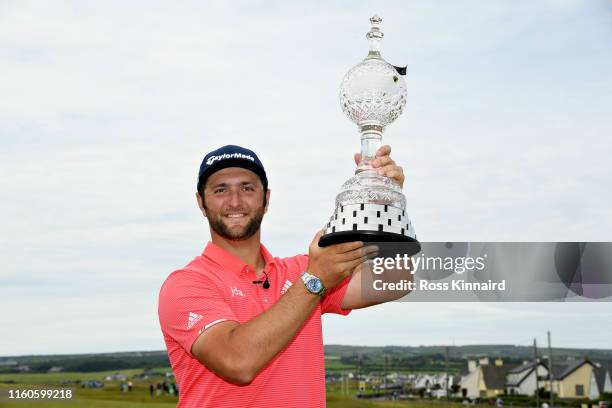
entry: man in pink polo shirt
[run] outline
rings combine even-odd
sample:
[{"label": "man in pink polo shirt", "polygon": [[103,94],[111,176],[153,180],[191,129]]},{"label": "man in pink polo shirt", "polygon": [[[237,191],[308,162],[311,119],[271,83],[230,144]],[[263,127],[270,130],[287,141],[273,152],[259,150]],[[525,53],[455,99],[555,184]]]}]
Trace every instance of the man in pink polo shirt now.
[{"label": "man in pink polo shirt", "polygon": [[[260,226],[270,200],[267,176],[262,163],[253,151],[237,146],[229,145],[206,154],[200,168],[196,196],[201,211],[208,220],[212,239],[201,254],[184,267],[168,275],[160,290],[158,314],[170,361],[179,386],[179,407],[325,407],[325,380],[321,317],[325,313],[348,314],[351,310],[381,303],[361,299],[361,264],[377,250],[358,242],[339,244],[323,248],[318,246],[320,231],[310,244],[309,254],[285,258],[273,257],[260,242]],[[404,180],[403,170],[390,159],[390,147],[384,146],[378,150],[373,166],[402,185]]]}]

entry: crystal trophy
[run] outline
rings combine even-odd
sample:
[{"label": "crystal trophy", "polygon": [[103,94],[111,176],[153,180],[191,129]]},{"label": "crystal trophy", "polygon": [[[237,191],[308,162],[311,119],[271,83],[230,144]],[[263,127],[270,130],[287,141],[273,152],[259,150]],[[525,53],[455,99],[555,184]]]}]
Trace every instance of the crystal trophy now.
[{"label": "crystal trophy", "polygon": [[413,242],[414,253],[420,250],[414,228],[406,213],[406,199],[397,183],[390,178],[380,175],[371,165],[377,150],[382,144],[382,135],[386,126],[393,122],[402,112],[406,103],[405,67],[395,67],[382,58],[380,52],[380,44],[384,33],[379,29],[382,19],[376,15],[370,19],[372,29],[365,35],[369,42],[369,53],[363,61],[349,70],[342,80],[339,97],[343,112],[357,125],[361,136],[361,161],[358,165],[354,175],[343,184],[335,202],[335,210],[319,242],[320,247],[338,243],[354,241],[373,242]]}]

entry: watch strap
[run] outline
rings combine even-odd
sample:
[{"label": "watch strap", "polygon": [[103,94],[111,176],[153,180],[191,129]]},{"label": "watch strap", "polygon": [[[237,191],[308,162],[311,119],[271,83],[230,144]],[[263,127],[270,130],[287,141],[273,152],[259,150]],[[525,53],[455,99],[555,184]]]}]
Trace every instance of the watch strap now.
[{"label": "watch strap", "polygon": [[[304,271],[300,276],[306,288],[309,292],[317,295],[322,297],[325,293],[326,292],[326,288],[322,281],[316,276],[311,274],[306,271]],[[316,279],[320,284],[321,288],[320,290],[315,292],[316,291],[311,290],[309,286],[309,281],[313,280]]]}]

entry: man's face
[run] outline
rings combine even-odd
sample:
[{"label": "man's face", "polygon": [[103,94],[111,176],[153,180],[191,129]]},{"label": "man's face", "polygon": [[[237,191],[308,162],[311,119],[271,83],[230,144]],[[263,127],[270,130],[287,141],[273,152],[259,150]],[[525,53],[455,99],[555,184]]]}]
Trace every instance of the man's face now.
[{"label": "man's face", "polygon": [[254,172],[238,167],[229,167],[213,173],[207,180],[204,189],[204,200],[198,199],[199,204],[209,221],[210,226],[215,233],[228,240],[239,241],[245,240],[253,236],[259,229],[264,215],[267,210],[268,198],[264,207],[264,195],[270,192],[264,192],[260,178]]}]

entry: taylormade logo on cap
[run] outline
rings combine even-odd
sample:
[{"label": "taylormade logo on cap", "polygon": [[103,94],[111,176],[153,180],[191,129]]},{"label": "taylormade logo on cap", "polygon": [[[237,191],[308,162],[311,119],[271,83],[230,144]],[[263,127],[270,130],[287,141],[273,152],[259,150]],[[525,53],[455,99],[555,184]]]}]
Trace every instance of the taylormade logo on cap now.
[{"label": "taylormade logo on cap", "polygon": [[235,145],[226,145],[205,155],[200,167],[198,175],[198,182],[197,187],[199,192],[202,186],[205,186],[206,179],[212,174],[227,167],[240,167],[251,171],[258,175],[263,183],[264,189],[267,189],[267,177],[263,166],[256,153],[243,147]]},{"label": "taylormade logo on cap", "polygon": [[211,156],[207,159],[206,164],[210,166],[211,165],[216,161],[220,160],[231,159],[247,159],[251,161],[255,162],[255,159],[250,155],[248,155],[240,153],[233,153],[229,154],[225,153],[224,154]]}]

